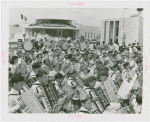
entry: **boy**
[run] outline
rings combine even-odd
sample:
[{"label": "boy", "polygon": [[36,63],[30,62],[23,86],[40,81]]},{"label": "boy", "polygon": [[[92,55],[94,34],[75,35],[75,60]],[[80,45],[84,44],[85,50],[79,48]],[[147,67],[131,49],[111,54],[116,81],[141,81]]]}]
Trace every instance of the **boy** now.
[{"label": "boy", "polygon": [[48,78],[46,71],[41,71],[36,74],[37,80],[32,86],[33,87],[31,87],[35,95],[41,104],[42,104],[42,102],[41,98],[46,96],[43,94],[45,93],[41,92],[42,91],[38,89],[40,86],[45,85],[47,84]]},{"label": "boy", "polygon": [[36,74],[40,71],[40,66],[39,62],[36,62],[32,64],[32,71],[29,77],[29,79],[32,78],[36,78]]},{"label": "boy", "polygon": [[65,95],[65,93],[66,92],[62,91],[62,87],[67,83],[67,78],[62,75],[61,73],[57,73],[56,75],[55,73],[55,83],[54,81],[56,89],[58,92],[60,96]]},{"label": "boy", "polygon": [[28,73],[31,73],[32,71],[32,64],[31,66],[32,60],[29,58],[28,57],[25,61],[27,67]]},{"label": "boy", "polygon": [[9,93],[8,98],[9,109],[9,113],[15,112],[18,113],[23,113],[19,110],[22,109],[26,108],[25,107],[24,103],[20,103],[16,105],[14,102],[16,98],[17,99],[19,96],[20,94],[21,96],[20,89],[21,91],[23,87],[23,83],[24,79],[23,76],[16,74],[17,75],[13,75],[11,78],[11,81],[12,87]]},{"label": "boy", "polygon": [[127,62],[123,64],[124,69],[122,73],[123,82],[124,80],[130,83],[131,78],[132,79],[129,74],[130,66],[131,65]]},{"label": "boy", "polygon": [[117,98],[115,92],[114,88],[113,90],[113,86],[111,82],[112,81],[109,81],[107,72],[106,71],[102,71],[99,75],[100,75],[101,87],[103,85],[104,86],[111,101],[109,106],[107,107],[105,111],[109,112],[107,111],[111,110],[115,110],[114,111],[119,109],[120,107],[120,103],[118,103],[116,102]]}]

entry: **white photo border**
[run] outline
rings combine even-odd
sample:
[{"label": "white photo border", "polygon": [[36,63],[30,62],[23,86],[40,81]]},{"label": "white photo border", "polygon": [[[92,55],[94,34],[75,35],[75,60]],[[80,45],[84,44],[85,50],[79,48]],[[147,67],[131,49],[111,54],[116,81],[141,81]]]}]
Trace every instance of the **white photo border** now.
[{"label": "white photo border", "polygon": [[[141,1],[88,1],[82,1],[83,5],[84,6],[77,7],[79,6],[70,6],[70,2],[80,2],[78,1],[48,1],[22,1],[18,2],[14,1],[8,2],[4,1],[1,4],[1,53],[5,55],[3,58],[1,55],[1,109],[1,120],[4,121],[148,121],[149,119],[149,82],[150,76],[149,78],[149,73],[145,68],[145,63],[149,63],[147,62],[146,62],[144,57],[150,55],[149,52],[150,41],[149,38],[150,38],[149,33],[150,32],[149,25],[149,20],[150,22],[149,16],[150,14],[149,10],[150,2],[148,1],[143,2]],[[9,114],[8,111],[8,52],[9,30],[9,8],[144,8],[143,27],[143,59],[143,68],[144,73],[143,78],[144,83],[143,88],[144,86],[143,93],[143,103],[142,110],[143,108],[142,114],[128,115],[111,114],[107,115],[100,114],[96,115],[94,114],[90,115],[86,115],[62,114]]]}]

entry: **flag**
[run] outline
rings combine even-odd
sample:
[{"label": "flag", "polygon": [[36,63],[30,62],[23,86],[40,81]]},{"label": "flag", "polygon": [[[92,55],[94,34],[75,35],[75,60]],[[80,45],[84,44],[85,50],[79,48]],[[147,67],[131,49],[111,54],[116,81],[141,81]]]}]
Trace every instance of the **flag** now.
[{"label": "flag", "polygon": [[23,15],[21,13],[21,19],[23,19]]}]

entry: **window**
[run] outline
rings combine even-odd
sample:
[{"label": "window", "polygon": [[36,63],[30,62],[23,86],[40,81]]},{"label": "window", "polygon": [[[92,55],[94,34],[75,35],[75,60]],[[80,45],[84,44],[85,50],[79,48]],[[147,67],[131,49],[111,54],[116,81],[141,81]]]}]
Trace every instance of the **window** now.
[{"label": "window", "polygon": [[92,37],[92,31],[91,33],[91,39]]},{"label": "window", "polygon": [[88,32],[88,39],[90,36],[90,32]]},{"label": "window", "polygon": [[95,37],[95,32],[94,34],[94,39]]},{"label": "window", "polygon": [[85,33],[85,39],[86,37],[86,31]]}]

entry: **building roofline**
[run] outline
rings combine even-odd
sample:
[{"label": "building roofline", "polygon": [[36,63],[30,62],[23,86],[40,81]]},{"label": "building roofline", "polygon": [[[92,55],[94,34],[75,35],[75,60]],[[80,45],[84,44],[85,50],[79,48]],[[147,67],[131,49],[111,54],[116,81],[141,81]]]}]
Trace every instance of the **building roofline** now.
[{"label": "building roofline", "polygon": [[35,26],[29,26],[24,28],[34,28],[32,29],[36,28],[35,29],[39,28],[44,29],[64,29],[75,30],[79,30],[79,28],[75,28],[67,27],[47,27]]},{"label": "building roofline", "polygon": [[[129,18],[118,18],[108,19],[104,19],[101,21],[113,21],[125,19],[128,19],[133,18],[131,17],[127,17]],[[140,18],[142,16],[136,16],[138,17],[132,17],[134,18]]]}]

